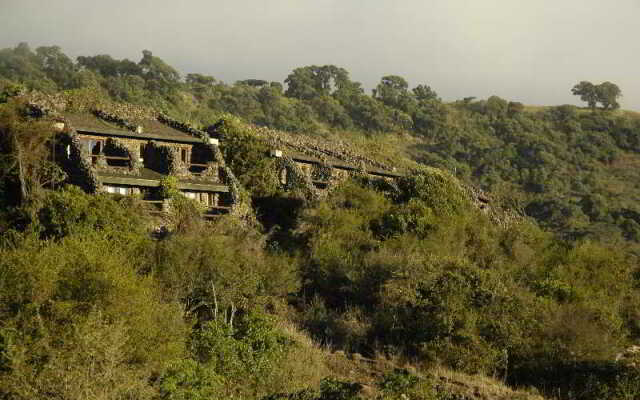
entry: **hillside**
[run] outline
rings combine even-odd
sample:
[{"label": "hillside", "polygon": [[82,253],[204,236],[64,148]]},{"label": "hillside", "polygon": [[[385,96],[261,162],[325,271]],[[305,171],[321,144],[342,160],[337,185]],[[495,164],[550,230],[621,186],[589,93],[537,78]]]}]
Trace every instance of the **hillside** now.
[{"label": "hillside", "polygon": [[461,179],[491,193],[564,237],[621,238],[636,246],[640,230],[640,216],[635,200],[639,198],[636,169],[639,148],[640,118],[637,112],[614,110],[588,110],[566,105],[529,107],[494,96],[486,100],[467,98],[451,103],[442,102],[435,91],[424,83],[411,89],[402,77],[390,75],[383,78],[372,96],[365,94],[360,84],[350,78],[348,71],[331,65],[302,67],[291,72],[284,83],[252,79],[226,84],[206,75],[191,73],[182,79],[176,70],[150,52],[145,52],[139,63],[114,59],[107,55],[80,57],[75,64],[57,47],[43,47],[34,52],[24,43],[12,49],[2,49],[0,56],[0,85],[5,94],[31,88],[51,93],[60,90],[73,90],[77,101],[93,103],[106,99],[148,106],[196,126],[206,127],[229,113],[255,125],[290,132],[295,136],[309,135],[315,140],[333,141],[338,147],[346,143],[393,166],[406,167],[424,164],[448,170]]},{"label": "hillside", "polygon": [[[640,224],[638,176],[640,119],[636,113],[617,110],[583,110],[573,106],[529,107],[495,97],[443,103],[432,89],[422,84],[410,91],[403,79],[384,77],[373,96],[367,96],[343,69],[331,66],[298,68],[282,84],[252,79],[229,85],[199,74],[181,75],[148,51],[138,63],[101,56],[68,59],[57,47],[33,50],[21,45],[0,51],[0,306],[0,398],[297,399],[541,399],[634,399],[640,395],[637,364],[616,356],[640,341],[640,286],[637,259]],[[221,138],[220,153],[238,181],[237,196],[245,212],[205,222],[196,203],[167,189],[172,211],[159,217],[135,196],[88,194],[69,184],[51,161],[52,117],[56,108],[80,116],[106,110],[126,120],[161,114]],[[279,183],[271,150],[275,148],[323,160],[383,170],[399,175],[389,184],[358,173],[312,196],[306,188]],[[487,197],[491,208],[478,207],[478,196]]]}]

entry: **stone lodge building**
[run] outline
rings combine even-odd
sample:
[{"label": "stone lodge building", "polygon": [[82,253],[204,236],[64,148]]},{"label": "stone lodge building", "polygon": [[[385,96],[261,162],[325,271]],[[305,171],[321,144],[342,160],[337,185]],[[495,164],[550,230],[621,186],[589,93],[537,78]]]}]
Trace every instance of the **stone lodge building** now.
[{"label": "stone lodge building", "polygon": [[198,201],[205,205],[210,215],[228,212],[233,204],[229,187],[226,183],[224,164],[218,146],[218,139],[162,115],[156,117],[137,120],[135,124],[103,112],[95,111],[91,113],[62,113],[54,125],[59,132],[54,158],[69,176],[69,182],[79,186],[89,192],[105,192],[126,195],[138,195],[144,200],[162,204],[161,187],[167,176],[174,176],[177,181],[177,189],[187,197]]}]

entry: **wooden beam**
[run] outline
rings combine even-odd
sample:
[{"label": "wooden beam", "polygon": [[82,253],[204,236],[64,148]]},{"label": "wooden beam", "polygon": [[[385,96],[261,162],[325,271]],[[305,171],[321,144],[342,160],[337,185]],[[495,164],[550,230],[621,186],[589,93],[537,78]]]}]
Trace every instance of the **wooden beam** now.
[{"label": "wooden beam", "polygon": [[[152,180],[133,177],[103,175],[97,174],[102,184],[106,184],[125,185],[129,186],[150,187],[160,187],[160,180]],[[178,189],[183,190],[190,190],[208,192],[212,192],[225,193],[229,192],[228,186],[219,184],[198,183],[186,182],[178,182]]]},{"label": "wooden beam", "polygon": [[203,143],[203,140],[199,138],[186,136],[169,136],[145,133],[134,133],[106,131],[93,129],[89,130],[80,128],[75,130],[80,134],[83,134],[99,136],[127,138],[132,139],[155,140],[167,142],[182,143]]},{"label": "wooden beam", "polygon": [[[311,164],[322,164],[324,163],[321,159],[305,155],[295,153],[290,156],[294,161]],[[379,169],[365,169],[365,172],[371,175],[379,176],[397,178],[405,176],[391,171],[387,171]],[[333,168],[351,171],[358,171],[360,168],[356,166],[341,162],[331,161],[326,164]]]},{"label": "wooden beam", "polygon": [[102,175],[98,174],[98,178],[99,178],[102,184],[107,184],[126,185],[130,186],[151,187],[160,187],[160,181],[158,180],[140,179],[142,178],[116,176]]},{"label": "wooden beam", "polygon": [[229,188],[225,185],[213,184],[200,183],[184,182],[178,182],[178,188],[182,190],[191,190],[209,192],[225,192],[223,193],[229,192]]}]

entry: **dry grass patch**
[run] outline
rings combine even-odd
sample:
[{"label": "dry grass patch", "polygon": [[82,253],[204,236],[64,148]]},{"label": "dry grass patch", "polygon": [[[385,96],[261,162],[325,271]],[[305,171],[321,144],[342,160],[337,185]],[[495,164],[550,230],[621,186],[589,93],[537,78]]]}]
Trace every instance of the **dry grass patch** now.
[{"label": "dry grass patch", "polygon": [[446,392],[461,396],[465,399],[474,400],[544,400],[544,398],[536,393],[520,390],[515,390],[507,386],[503,383],[495,379],[480,375],[469,375],[457,372],[441,367],[437,367],[430,370],[430,373]]}]

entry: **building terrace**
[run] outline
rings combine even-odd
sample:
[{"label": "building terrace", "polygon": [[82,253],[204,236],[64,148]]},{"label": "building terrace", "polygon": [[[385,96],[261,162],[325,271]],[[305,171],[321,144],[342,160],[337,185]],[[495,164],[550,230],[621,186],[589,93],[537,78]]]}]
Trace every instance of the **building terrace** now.
[{"label": "building terrace", "polygon": [[57,118],[56,128],[63,133],[56,147],[56,160],[68,174],[70,182],[80,186],[91,192],[104,192],[128,195],[138,195],[144,200],[161,204],[161,189],[166,177],[173,176],[177,179],[177,189],[187,197],[203,203],[211,214],[228,212],[233,203],[222,158],[218,148],[218,139],[210,137],[207,133],[196,130],[162,115],[129,121],[102,111],[94,111],[90,113],[77,113],[61,112]]}]

